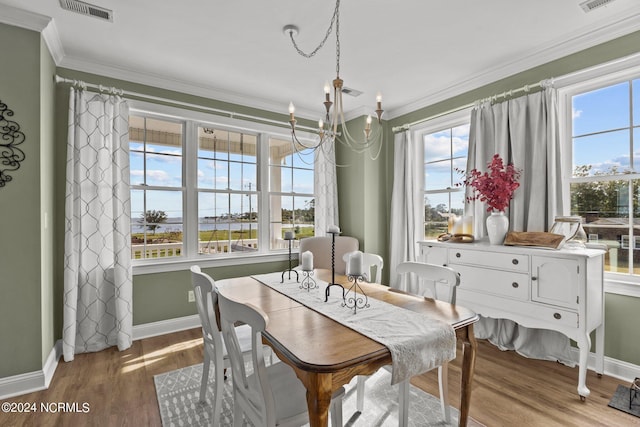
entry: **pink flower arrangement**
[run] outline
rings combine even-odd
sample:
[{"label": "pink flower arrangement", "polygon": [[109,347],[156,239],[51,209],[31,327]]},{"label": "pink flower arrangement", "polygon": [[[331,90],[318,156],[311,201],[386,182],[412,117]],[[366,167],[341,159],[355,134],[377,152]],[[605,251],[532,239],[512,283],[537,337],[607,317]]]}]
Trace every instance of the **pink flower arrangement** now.
[{"label": "pink flower arrangement", "polygon": [[487,165],[489,171],[483,173],[475,169],[471,170],[469,174],[464,180],[462,184],[473,187],[476,194],[471,197],[467,197],[467,201],[478,200],[487,204],[487,212],[496,211],[503,211],[507,208],[515,190],[519,187],[518,180],[520,176],[520,170],[516,169],[513,164],[509,164],[505,167],[502,159],[497,153]]}]

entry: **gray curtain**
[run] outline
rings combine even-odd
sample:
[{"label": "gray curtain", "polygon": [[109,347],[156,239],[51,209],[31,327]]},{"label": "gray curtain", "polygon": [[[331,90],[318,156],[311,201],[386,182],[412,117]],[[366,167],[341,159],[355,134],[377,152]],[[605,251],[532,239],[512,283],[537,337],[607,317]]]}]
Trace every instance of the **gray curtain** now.
[{"label": "gray curtain", "polygon": [[392,192],[390,219],[390,253],[389,260],[390,286],[395,287],[403,286],[405,290],[409,290],[416,285],[409,280],[402,282],[396,271],[397,265],[405,261],[417,261],[417,242],[424,239],[423,220],[424,222],[423,202],[424,158],[422,141],[412,141],[410,131],[406,130],[395,135],[394,144],[394,176]]},{"label": "gray curtain", "polygon": [[[510,230],[515,231],[548,231],[553,224],[554,217],[563,213],[561,178],[561,155],[558,130],[557,103],[557,91],[552,88],[546,88],[542,91],[493,105],[485,102],[473,109],[471,116],[467,173],[474,168],[484,171],[492,156],[497,153],[507,162],[511,162],[522,171],[519,188],[515,193],[508,209]],[[486,236],[485,222],[488,215],[485,205],[477,201],[469,203],[474,217],[474,229],[477,237]],[[468,195],[472,195],[471,188],[467,188]]]},{"label": "gray curtain", "polygon": [[63,353],[65,361],[72,361],[75,353],[94,352],[115,345],[121,350],[129,348],[132,342],[132,274],[131,263],[128,110],[127,103],[118,96],[92,93],[71,88],[70,98],[66,174],[65,219],[65,250],[63,312]]},{"label": "gray curtain", "polygon": [[[549,231],[555,216],[563,214],[563,207],[561,181],[561,149],[559,141],[557,103],[557,93],[554,88],[545,87],[542,91],[492,105],[486,102],[473,109],[471,116],[467,173],[474,168],[484,171],[492,156],[497,153],[507,162],[511,162],[522,171],[520,184],[508,209],[510,231]],[[527,357],[558,361],[572,365],[568,337],[554,331],[523,328],[511,321],[483,318],[475,329],[476,338],[486,338],[502,349],[514,350]],[[474,217],[474,229],[477,238],[486,236],[485,220],[488,214],[483,203],[476,201],[469,206]],[[467,188],[468,195],[472,189]]]}]

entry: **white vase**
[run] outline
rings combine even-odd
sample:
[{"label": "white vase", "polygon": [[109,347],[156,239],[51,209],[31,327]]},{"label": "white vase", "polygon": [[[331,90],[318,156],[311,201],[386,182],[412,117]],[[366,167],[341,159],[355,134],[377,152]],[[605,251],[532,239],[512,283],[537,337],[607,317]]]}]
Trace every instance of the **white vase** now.
[{"label": "white vase", "polygon": [[506,235],[508,231],[509,225],[509,220],[507,216],[501,211],[493,211],[486,221],[487,232],[491,245],[499,245],[503,244]]}]

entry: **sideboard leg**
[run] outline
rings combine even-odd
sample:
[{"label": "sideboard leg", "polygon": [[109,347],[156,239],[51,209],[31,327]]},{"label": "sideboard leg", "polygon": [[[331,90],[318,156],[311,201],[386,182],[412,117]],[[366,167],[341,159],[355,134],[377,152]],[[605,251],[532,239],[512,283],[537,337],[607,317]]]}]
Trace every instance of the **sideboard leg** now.
[{"label": "sideboard leg", "polygon": [[579,372],[578,385],[577,389],[581,399],[583,401],[589,396],[590,392],[586,385],[586,373],[587,369],[588,357],[590,351],[591,341],[589,334],[585,332],[577,341],[578,346],[580,351],[579,358]]}]

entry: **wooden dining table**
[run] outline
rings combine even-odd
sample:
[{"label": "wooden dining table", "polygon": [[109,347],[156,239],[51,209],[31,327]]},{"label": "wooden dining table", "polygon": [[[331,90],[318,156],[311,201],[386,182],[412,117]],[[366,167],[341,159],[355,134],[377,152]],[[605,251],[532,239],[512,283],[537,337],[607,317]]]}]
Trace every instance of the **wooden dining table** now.
[{"label": "wooden dining table", "polygon": [[[247,276],[217,281],[218,291],[226,297],[240,302],[253,304],[263,310],[270,317],[263,339],[274,351],[279,359],[292,367],[306,388],[310,425],[314,427],[326,427],[328,423],[328,412],[332,394],[356,375],[371,375],[383,366],[392,364],[391,353],[387,347],[303,305],[252,277]],[[472,382],[477,345],[473,333],[473,325],[479,317],[470,309],[424,297],[418,297],[378,284],[362,283],[361,287],[368,297],[380,300],[449,323],[455,330],[457,339],[462,345],[463,354],[459,419],[459,426],[466,426],[469,415]],[[331,283],[331,271],[316,270],[315,277]],[[348,286],[347,276],[335,276],[335,282]],[[336,287],[330,292],[340,292],[340,288]]]}]

